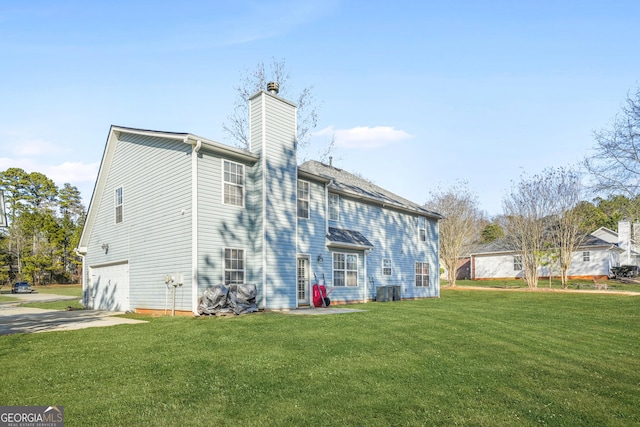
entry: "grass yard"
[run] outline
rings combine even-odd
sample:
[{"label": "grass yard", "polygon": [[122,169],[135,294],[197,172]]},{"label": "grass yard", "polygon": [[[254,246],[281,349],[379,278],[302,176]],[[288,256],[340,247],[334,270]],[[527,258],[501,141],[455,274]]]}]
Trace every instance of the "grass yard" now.
[{"label": "grass yard", "polygon": [[640,425],[640,297],[590,294],[454,291],[443,290],[441,299],[355,305],[368,312],[323,316],[295,316],[276,313],[262,313],[230,318],[147,318],[149,323],[72,331],[0,337],[0,365],[3,369],[0,393],[2,405],[64,405],[67,426],[106,425],[447,425],[499,426],[504,425],[621,426]]},{"label": "grass yard", "polygon": [[[500,288],[527,288],[526,282],[522,279],[497,279],[493,280],[456,280],[456,286],[462,287],[466,286],[475,287]],[[608,290],[617,291],[625,291],[640,292],[640,283],[625,282],[611,279],[606,281],[599,280],[599,283],[607,283]],[[573,279],[568,281],[568,289],[573,290],[577,289],[588,290],[596,290],[594,286],[593,280],[587,279]],[[538,282],[538,289],[562,289],[561,283],[560,279],[552,279],[550,287],[548,279],[540,279]],[[449,283],[445,280],[441,280],[440,283],[442,288],[446,287]]]},{"label": "grass yard", "polygon": [[58,285],[38,286],[34,287],[34,291],[43,294],[53,294],[67,296],[77,296],[79,299],[82,295],[82,285],[78,284],[72,285]]}]

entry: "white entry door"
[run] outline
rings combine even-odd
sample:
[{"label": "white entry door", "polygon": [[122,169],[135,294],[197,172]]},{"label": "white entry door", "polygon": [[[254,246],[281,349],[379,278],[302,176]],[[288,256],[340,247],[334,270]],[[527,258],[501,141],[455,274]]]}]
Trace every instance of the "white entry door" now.
[{"label": "white entry door", "polygon": [[310,261],[309,257],[298,257],[297,278],[297,293],[298,305],[309,305],[310,302],[309,297],[310,269]]}]

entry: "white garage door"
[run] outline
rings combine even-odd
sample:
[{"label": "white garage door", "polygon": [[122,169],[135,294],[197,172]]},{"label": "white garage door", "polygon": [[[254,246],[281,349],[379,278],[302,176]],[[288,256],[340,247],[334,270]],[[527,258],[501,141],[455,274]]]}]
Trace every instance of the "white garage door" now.
[{"label": "white garage door", "polygon": [[90,267],[89,277],[90,275],[89,291],[89,307],[98,310],[121,311],[125,311],[129,310],[129,272],[128,263],[121,263],[104,266]]}]

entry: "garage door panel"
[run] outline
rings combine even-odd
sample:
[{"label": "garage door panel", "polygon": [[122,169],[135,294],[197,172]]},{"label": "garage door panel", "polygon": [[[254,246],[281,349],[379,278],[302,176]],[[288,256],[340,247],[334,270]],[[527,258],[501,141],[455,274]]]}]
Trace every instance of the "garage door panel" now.
[{"label": "garage door panel", "polygon": [[114,311],[125,311],[129,310],[129,274],[128,263],[95,267],[91,268],[90,276],[91,280],[89,288],[89,307],[94,309]]}]

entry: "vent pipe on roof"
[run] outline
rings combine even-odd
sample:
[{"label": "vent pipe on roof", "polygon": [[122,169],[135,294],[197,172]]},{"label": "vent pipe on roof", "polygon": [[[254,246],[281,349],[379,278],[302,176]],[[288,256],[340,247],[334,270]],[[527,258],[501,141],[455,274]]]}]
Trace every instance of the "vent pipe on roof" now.
[{"label": "vent pipe on roof", "polygon": [[279,84],[276,82],[268,82],[267,84],[267,88],[268,92],[274,95],[277,95],[279,91]]},{"label": "vent pipe on roof", "polygon": [[329,166],[332,167],[332,156],[329,156]]}]

